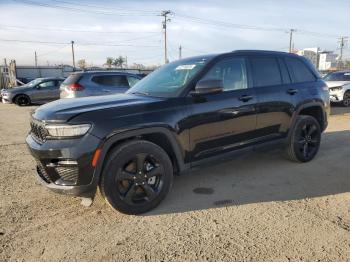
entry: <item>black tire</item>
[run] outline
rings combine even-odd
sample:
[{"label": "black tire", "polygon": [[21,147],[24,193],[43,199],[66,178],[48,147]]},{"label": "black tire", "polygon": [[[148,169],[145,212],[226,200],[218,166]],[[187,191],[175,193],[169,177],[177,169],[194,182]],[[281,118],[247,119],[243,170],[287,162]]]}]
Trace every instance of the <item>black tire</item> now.
[{"label": "black tire", "polygon": [[287,151],[287,155],[290,160],[298,162],[307,162],[313,159],[316,155],[318,151],[320,146],[321,136],[321,130],[320,126],[318,122],[315,118],[311,116],[301,115],[297,119],[295,124],[288,139]]},{"label": "black tire", "polygon": [[155,144],[147,141],[140,140],[136,140],[121,144],[110,153],[105,167],[102,173],[100,188],[102,195],[109,204],[115,209],[126,214],[138,214],[146,212],[156,207],[167,195],[172,185],[173,177],[173,168],[172,163],[168,155],[162,148]]},{"label": "black tire", "polygon": [[20,106],[25,106],[30,105],[31,102],[29,97],[27,95],[21,94],[22,95],[17,95],[14,100],[15,104],[19,105]]},{"label": "black tire", "polygon": [[349,107],[350,105],[350,91],[346,91],[348,92],[345,92],[342,103],[344,107]]}]

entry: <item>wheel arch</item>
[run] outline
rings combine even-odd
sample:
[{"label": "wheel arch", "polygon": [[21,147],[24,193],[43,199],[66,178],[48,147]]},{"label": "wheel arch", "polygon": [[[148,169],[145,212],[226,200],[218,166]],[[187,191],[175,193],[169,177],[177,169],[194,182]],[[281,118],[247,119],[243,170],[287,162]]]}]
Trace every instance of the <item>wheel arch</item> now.
[{"label": "wheel arch", "polygon": [[98,161],[96,167],[94,174],[94,182],[98,184],[105,165],[108,157],[111,151],[115,148],[121,144],[130,140],[145,140],[153,143],[161,147],[169,156],[173,164],[175,173],[180,172],[186,169],[186,166],[183,161],[184,157],[180,146],[178,142],[175,137],[169,129],[162,127],[153,127],[151,128],[145,128],[127,131],[111,135],[103,141],[99,147],[101,150],[100,156]]},{"label": "wheel arch", "polygon": [[[308,115],[314,117],[318,122],[319,123],[322,130],[323,131],[326,129],[328,120],[326,111],[325,111],[323,103],[320,101],[312,101],[314,102],[310,102],[300,105],[295,111],[292,118],[291,127],[293,127],[296,121],[298,116],[303,115]],[[288,130],[291,131],[291,128]]]},{"label": "wheel arch", "polygon": [[30,96],[24,93],[18,93],[20,94],[16,94],[12,99],[12,103],[15,103],[17,98],[22,95],[22,96],[26,96],[28,99],[30,103],[31,101],[31,100]]}]

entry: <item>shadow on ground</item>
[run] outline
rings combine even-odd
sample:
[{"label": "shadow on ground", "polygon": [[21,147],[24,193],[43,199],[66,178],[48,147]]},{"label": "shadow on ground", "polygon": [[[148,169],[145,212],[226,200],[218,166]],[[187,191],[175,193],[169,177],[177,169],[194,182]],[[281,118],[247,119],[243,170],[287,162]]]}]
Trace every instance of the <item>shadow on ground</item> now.
[{"label": "shadow on ground", "polygon": [[173,189],[169,196],[162,202],[160,206],[145,215],[154,215],[192,211],[226,206],[239,205],[263,202],[296,200],[319,197],[347,192],[350,190],[350,174],[348,165],[350,153],[350,130],[337,132],[325,133],[319,155],[312,161],[304,164],[291,162],[283,157],[284,151],[279,147],[273,149],[264,147],[244,152],[233,160],[214,165],[206,166],[190,172],[186,175],[175,177]]}]

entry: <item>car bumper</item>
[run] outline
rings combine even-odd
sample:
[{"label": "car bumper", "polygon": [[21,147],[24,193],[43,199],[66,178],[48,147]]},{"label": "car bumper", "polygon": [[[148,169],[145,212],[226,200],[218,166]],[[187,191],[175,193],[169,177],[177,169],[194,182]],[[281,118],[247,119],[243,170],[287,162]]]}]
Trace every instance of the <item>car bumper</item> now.
[{"label": "car bumper", "polygon": [[97,185],[97,177],[94,176],[95,170],[91,163],[92,163],[93,154],[100,144],[100,139],[99,139],[92,135],[88,134],[79,139],[59,140],[48,140],[42,144],[38,142],[29,134],[26,139],[26,142],[30,152],[36,161],[37,163],[36,169],[37,179],[45,186],[49,189],[57,193],[86,197],[90,197],[95,194]]},{"label": "car bumper", "polygon": [[3,103],[9,104],[12,103],[12,98],[8,96],[2,96],[1,98]]},{"label": "car bumper", "polygon": [[340,91],[330,91],[330,101],[333,102],[339,102],[343,101],[344,93],[341,89]]}]

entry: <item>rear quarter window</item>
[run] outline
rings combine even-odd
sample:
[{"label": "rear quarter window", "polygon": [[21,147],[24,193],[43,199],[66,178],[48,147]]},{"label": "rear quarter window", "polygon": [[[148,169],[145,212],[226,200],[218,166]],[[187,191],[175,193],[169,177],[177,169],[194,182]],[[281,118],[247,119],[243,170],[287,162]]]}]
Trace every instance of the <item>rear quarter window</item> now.
[{"label": "rear quarter window", "polygon": [[81,76],[81,74],[72,74],[68,76],[63,82],[63,84],[68,85],[70,85],[76,83],[80,80]]},{"label": "rear quarter window", "polygon": [[316,81],[316,77],[304,62],[297,58],[294,58],[286,57],[285,60],[286,63],[288,68],[292,75],[293,81],[294,83],[311,82]]}]

